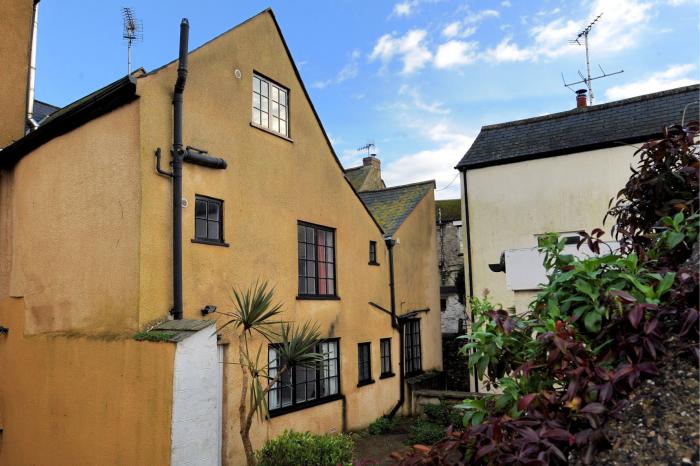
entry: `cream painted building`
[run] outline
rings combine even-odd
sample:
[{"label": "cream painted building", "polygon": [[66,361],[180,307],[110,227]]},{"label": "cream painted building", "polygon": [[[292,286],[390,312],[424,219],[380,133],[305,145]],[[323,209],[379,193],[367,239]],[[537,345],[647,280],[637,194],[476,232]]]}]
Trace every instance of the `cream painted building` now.
[{"label": "cream painted building", "polygon": [[551,231],[572,237],[569,249],[574,249],[578,231],[602,227],[609,232],[611,224],[602,225],[609,202],[624,185],[629,177],[635,151],[645,142],[661,135],[664,127],[695,119],[698,115],[699,85],[679,88],[589,107],[584,106],[558,113],[482,127],[477,138],[457,166],[461,181],[463,231],[466,286],[468,295],[481,297],[486,289],[492,301],[522,311],[526,308],[545,277],[540,258],[536,251],[538,236]]},{"label": "cream painted building", "polygon": [[[314,108],[271,10],[266,10],[174,61],[148,73],[141,69],[53,113],[25,135],[26,105],[19,103],[0,128],[4,148],[0,152],[0,328],[0,464],[109,464],[236,465],[245,462],[238,432],[239,369],[225,362],[239,361],[231,333],[214,334],[224,319],[210,309],[232,310],[231,287],[246,288],[260,278],[274,285],[286,319],[319,323],[326,365],[314,372],[295,371],[270,393],[270,419],[254,423],[251,434],[255,448],[286,429],[334,432],[360,428],[390,411],[407,412],[411,402],[401,403],[404,377],[441,369],[439,282],[433,268],[436,263],[433,182],[359,194],[348,180]],[[13,0],[9,21],[25,22],[32,18],[33,3]],[[19,73],[0,90],[25,95],[30,83]],[[172,146],[183,162],[181,194],[176,191],[176,167],[170,166]],[[173,105],[180,91],[183,99],[181,121]],[[17,54],[15,68],[27,67],[26,54]],[[177,69],[187,61],[186,82]],[[181,242],[174,239],[181,216]],[[31,34],[26,34],[25,50],[31,47]]]}]

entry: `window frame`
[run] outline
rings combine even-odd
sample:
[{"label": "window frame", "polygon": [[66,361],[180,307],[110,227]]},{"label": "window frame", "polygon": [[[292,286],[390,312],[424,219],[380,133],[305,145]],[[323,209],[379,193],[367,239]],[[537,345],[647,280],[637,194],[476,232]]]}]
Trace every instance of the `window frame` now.
[{"label": "window frame", "polygon": [[[314,351],[320,352],[320,346],[324,343],[335,343],[335,357],[331,358],[324,358],[324,361],[335,361],[336,365],[336,375],[333,376],[323,377],[323,366],[316,367],[315,372],[315,382],[316,396],[314,399],[297,402],[297,385],[305,382],[297,382],[296,378],[297,372],[293,366],[288,369],[292,375],[290,384],[292,404],[268,409],[269,418],[273,418],[281,415],[338,400],[343,399],[342,389],[340,343],[340,338],[330,338],[319,340],[317,343]],[[321,380],[330,380],[333,378],[337,378],[337,392],[326,396],[320,396],[321,392]],[[271,407],[270,398],[274,392],[280,388],[273,388],[268,391],[267,396],[268,407]],[[268,365],[270,362],[269,355],[269,351],[280,346],[277,344],[268,344]],[[268,369],[273,368],[270,365]]]},{"label": "window frame", "polygon": [[[337,262],[337,240],[336,229],[334,228],[298,220],[297,227],[297,300],[339,300],[338,291]],[[320,268],[319,263],[326,265],[332,262],[318,260],[318,232],[323,231],[331,234],[333,243],[330,247],[333,255],[332,264],[333,277],[319,277]],[[299,252],[299,227],[312,228],[314,231],[314,258],[310,259],[307,257],[301,258]],[[332,280],[333,292],[322,294],[318,292],[320,288],[319,284],[321,279]],[[306,280],[314,278],[314,293],[309,293],[308,288],[302,293],[300,282],[302,278]],[[306,268],[309,262],[313,262],[315,268],[313,277],[309,276]],[[303,261],[305,269],[305,275],[301,275],[301,267]],[[313,243],[304,242],[305,247]],[[326,244],[321,247],[330,248]]]},{"label": "window frame", "polygon": [[[290,117],[290,89],[260,72],[253,70],[251,82],[251,107],[250,122],[251,126],[260,129],[289,141],[294,142],[291,138]],[[280,113],[278,109],[277,121],[284,121],[286,128],[286,132],[282,133],[273,129],[272,124],[273,113],[272,110],[272,85],[279,91],[284,91],[285,95],[286,104],[282,105],[286,112],[286,116],[284,120],[279,117]],[[262,96],[262,91],[256,93],[255,84],[256,78],[262,82],[266,82],[268,86],[267,96]],[[263,111],[262,106],[262,98],[267,99],[267,110],[263,112],[267,114],[268,122],[267,126],[263,124],[262,115]],[[259,122],[255,122],[255,112],[256,108],[260,113]],[[255,95],[259,95],[258,102],[258,107],[255,106]],[[277,103],[279,109],[279,97]]]},{"label": "window frame", "polygon": [[377,242],[370,239],[369,244],[369,258],[368,265],[376,266],[380,265],[377,260]]},{"label": "window frame", "polygon": [[[380,379],[388,378],[395,376],[392,369],[392,357],[391,338],[380,338]],[[385,353],[385,347],[387,351]]]},{"label": "window frame", "polygon": [[[421,319],[419,318],[405,320],[403,327],[404,335],[404,360],[405,374],[408,376],[416,375],[422,373],[422,344],[420,323]],[[416,345],[415,338],[417,336],[417,343]]]},{"label": "window frame", "polygon": [[[225,241],[224,212],[224,200],[222,199],[200,194],[195,194],[195,202],[193,215],[194,217],[194,226],[193,237],[190,242],[194,243],[228,247],[230,245]],[[197,220],[204,220],[207,227],[207,234],[209,229],[209,222],[214,222],[218,223],[219,233],[219,240],[211,239],[207,237],[197,237]],[[219,210],[219,220],[209,220],[209,204],[213,203],[218,204]],[[197,217],[197,213],[196,211],[198,202],[205,202],[207,205],[207,209],[206,218]]]},{"label": "window frame", "polygon": [[[357,344],[358,354],[358,382],[357,386],[360,387],[371,384],[375,382],[372,378],[372,365],[371,342],[362,342]],[[366,376],[363,378],[363,367],[366,368]]]}]

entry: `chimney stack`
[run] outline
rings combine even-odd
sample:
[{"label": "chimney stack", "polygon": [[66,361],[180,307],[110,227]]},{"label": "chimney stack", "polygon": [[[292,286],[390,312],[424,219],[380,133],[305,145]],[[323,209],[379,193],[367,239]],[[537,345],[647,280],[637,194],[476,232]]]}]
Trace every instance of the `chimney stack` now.
[{"label": "chimney stack", "polygon": [[374,155],[370,155],[370,156],[363,158],[363,166],[371,166],[379,171],[380,167],[380,160]]},{"label": "chimney stack", "polygon": [[587,107],[587,90],[585,89],[580,89],[576,91],[575,90],[576,96],[576,108],[580,108]]}]

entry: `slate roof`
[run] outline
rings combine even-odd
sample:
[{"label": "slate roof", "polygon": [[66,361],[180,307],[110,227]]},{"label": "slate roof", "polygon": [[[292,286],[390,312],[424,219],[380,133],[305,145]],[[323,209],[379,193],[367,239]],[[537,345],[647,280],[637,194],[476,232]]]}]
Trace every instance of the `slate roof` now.
[{"label": "slate roof", "polygon": [[360,192],[359,195],[373,216],[387,235],[393,235],[409,215],[430,190],[435,189],[435,182],[431,180],[412,184],[393,187],[374,191]]},{"label": "slate roof", "polygon": [[43,120],[51,114],[59,110],[60,108],[44,102],[38,100],[34,100],[33,111],[33,118],[37,123],[41,124]]},{"label": "slate roof", "polygon": [[680,123],[684,109],[689,104],[686,113],[686,121],[699,118],[698,102],[700,85],[696,84],[674,89],[543,116],[481,127],[479,134],[456,168],[463,170],[597,149],[641,142],[660,136],[663,127]]},{"label": "slate roof", "polygon": [[447,200],[436,200],[436,223],[440,220],[443,222],[448,222],[461,220],[461,199],[451,199]]},{"label": "slate roof", "polygon": [[379,170],[371,166],[363,165],[345,170],[345,176],[357,192],[383,189],[386,187],[381,177]]}]

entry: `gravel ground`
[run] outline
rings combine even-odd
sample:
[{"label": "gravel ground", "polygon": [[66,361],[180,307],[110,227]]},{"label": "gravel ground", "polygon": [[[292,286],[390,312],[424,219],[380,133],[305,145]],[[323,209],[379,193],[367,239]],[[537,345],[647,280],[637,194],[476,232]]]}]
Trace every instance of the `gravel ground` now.
[{"label": "gravel ground", "polygon": [[660,376],[645,381],[631,394],[628,405],[621,414],[625,417],[621,420],[610,420],[604,428],[606,436],[613,447],[596,455],[594,465],[642,465],[646,466],[669,465],[700,465],[700,424],[699,373],[698,366],[687,357],[677,357],[668,360],[660,368]]}]

